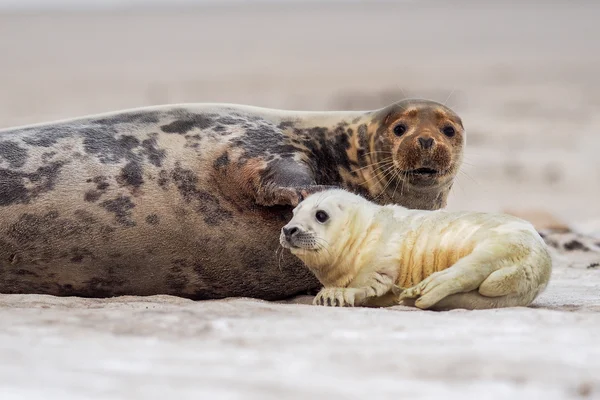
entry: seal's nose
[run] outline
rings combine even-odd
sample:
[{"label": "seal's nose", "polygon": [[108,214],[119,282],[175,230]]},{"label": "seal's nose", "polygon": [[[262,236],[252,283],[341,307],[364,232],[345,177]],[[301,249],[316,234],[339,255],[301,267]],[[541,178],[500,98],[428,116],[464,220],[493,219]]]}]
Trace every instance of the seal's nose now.
[{"label": "seal's nose", "polygon": [[426,137],[419,137],[418,139],[420,146],[424,149],[428,149],[432,147],[434,142],[434,139],[429,137],[425,138]]},{"label": "seal's nose", "polygon": [[299,233],[299,231],[298,227],[294,226],[290,227],[286,227],[282,228],[285,238],[289,241],[295,236]]}]

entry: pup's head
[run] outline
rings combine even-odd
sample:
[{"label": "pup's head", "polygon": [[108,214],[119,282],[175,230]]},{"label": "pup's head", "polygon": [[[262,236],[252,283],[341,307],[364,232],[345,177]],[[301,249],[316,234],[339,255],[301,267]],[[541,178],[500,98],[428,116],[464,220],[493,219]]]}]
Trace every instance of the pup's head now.
[{"label": "pup's head", "polygon": [[335,256],[340,247],[338,242],[344,239],[344,231],[356,216],[357,210],[369,202],[358,196],[343,190],[334,189],[319,192],[309,196],[293,210],[293,218],[282,228],[280,236],[280,243],[284,248],[288,248],[295,255],[306,262],[313,261],[317,258],[324,263],[330,258]]}]

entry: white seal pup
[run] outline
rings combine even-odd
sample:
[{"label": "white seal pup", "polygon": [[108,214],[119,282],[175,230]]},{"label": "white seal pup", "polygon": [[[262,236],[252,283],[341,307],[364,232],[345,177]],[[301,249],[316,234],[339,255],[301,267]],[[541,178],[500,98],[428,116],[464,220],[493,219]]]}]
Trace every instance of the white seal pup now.
[{"label": "white seal pup", "polygon": [[523,306],[529,305],[547,287],[552,267],[551,258],[545,242],[531,224],[514,216],[477,212],[453,212],[442,210],[413,210],[397,205],[378,205],[364,198],[340,189],[333,189],[310,195],[293,210],[293,218],[282,229],[279,242],[305,263],[324,287],[315,297],[314,304],[336,306],[389,306],[402,303],[412,303],[422,309],[444,310],[457,308],[476,309]]}]

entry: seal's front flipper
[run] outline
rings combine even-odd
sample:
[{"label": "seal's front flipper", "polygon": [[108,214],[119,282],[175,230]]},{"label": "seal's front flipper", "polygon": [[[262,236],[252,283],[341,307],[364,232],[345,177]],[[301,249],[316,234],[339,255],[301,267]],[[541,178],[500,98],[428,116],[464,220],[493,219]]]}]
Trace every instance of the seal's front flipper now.
[{"label": "seal's front flipper", "polygon": [[327,288],[323,288],[316,296],[313,301],[313,305],[347,307],[353,307],[356,305],[360,305],[364,299],[364,293],[359,289],[351,288],[329,287]]},{"label": "seal's front flipper", "polygon": [[256,203],[264,206],[287,205],[294,207],[311,194],[337,187],[317,184],[314,177],[311,169],[304,163],[290,159],[277,159],[267,163],[265,168],[258,173],[259,178],[254,190]]}]

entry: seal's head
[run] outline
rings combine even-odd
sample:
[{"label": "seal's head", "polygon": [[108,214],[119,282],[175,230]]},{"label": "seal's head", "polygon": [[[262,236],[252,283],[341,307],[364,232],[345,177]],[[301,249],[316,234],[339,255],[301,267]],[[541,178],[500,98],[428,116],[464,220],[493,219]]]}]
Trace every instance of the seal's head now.
[{"label": "seal's head", "polygon": [[321,263],[327,263],[330,258],[336,258],[338,252],[343,250],[347,246],[343,243],[348,237],[349,230],[360,229],[356,219],[368,217],[371,206],[369,202],[361,197],[341,189],[332,189],[310,195],[293,210],[293,218],[281,229],[280,244],[285,248],[290,249],[291,253],[297,256],[308,264],[316,265],[316,258]]},{"label": "seal's head", "polygon": [[417,99],[406,99],[377,111],[375,134],[371,139],[373,161],[379,170],[379,174],[393,180],[400,180],[405,186],[426,189],[450,184],[460,167],[465,143],[465,134],[462,122],[459,116],[449,108],[437,102]]}]

